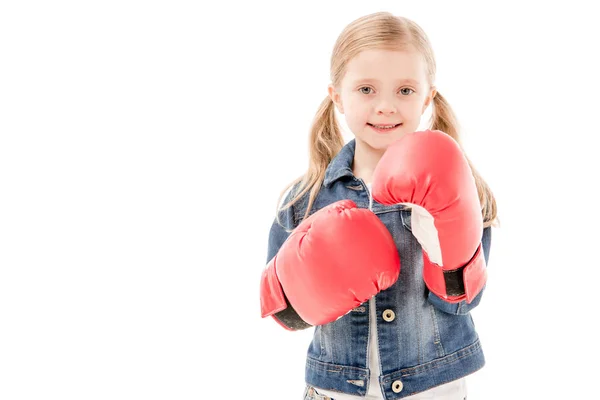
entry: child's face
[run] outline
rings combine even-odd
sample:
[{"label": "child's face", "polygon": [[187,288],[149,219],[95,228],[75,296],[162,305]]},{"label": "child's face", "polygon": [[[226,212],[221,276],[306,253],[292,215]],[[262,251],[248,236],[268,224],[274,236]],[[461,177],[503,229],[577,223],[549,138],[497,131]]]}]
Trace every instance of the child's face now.
[{"label": "child's face", "polygon": [[[427,83],[426,65],[420,54],[415,51],[365,50],[348,62],[346,73],[337,92],[330,84],[328,90],[340,113],[344,114],[348,126],[357,139],[364,142],[374,149],[385,150],[389,144],[403,135],[418,130],[420,119],[436,91]],[[373,129],[370,124],[383,125],[400,124],[398,128],[382,132]]]}]

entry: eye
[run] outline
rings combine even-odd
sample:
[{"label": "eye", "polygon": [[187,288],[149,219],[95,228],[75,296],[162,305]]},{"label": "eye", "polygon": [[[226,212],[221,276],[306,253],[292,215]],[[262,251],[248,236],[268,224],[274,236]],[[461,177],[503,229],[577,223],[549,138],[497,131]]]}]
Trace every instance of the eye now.
[{"label": "eye", "polygon": [[358,89],[360,90],[359,91],[364,94],[368,94],[370,93],[366,93],[362,90],[364,89],[373,90],[369,87],[362,87]]},{"label": "eye", "polygon": [[403,95],[404,94],[408,95],[411,93],[402,92],[403,91],[407,90],[413,92],[415,91],[409,88],[402,88],[401,91]]}]

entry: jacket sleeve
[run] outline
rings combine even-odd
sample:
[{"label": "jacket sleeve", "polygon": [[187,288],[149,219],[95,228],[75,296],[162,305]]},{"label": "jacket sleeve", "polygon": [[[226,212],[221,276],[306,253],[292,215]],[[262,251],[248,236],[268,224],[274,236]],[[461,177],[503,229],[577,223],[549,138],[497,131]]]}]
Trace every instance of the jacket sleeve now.
[{"label": "jacket sleeve", "polygon": [[[271,227],[268,239],[268,246],[266,263],[268,264],[277,253],[296,225],[295,224],[294,211],[293,206],[279,212],[280,225],[275,217]],[[303,320],[297,313],[286,298],[287,308],[272,315],[277,322],[286,329],[292,331],[306,329],[313,326]],[[287,202],[289,198],[289,194],[284,201]]]},{"label": "jacket sleeve", "polygon": [[[473,300],[470,304],[467,304],[466,299],[458,303],[451,303],[444,300],[429,290],[428,299],[430,303],[440,310],[450,314],[463,315],[468,313],[480,303],[485,288],[485,284],[483,288],[480,292]],[[487,227],[483,229],[482,244],[486,266],[488,265],[491,242],[491,227]]]}]

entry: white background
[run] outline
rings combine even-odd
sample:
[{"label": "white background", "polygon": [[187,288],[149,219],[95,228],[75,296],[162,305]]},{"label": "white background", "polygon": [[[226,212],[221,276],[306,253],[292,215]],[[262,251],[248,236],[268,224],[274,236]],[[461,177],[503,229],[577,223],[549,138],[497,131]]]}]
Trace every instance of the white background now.
[{"label": "white background", "polygon": [[196,1],[6,2],[0,8],[0,399],[301,399],[305,355],[312,331],[287,332],[270,319],[260,319],[258,282],[266,260],[267,238],[280,190],[307,167],[307,131],[329,83],[329,57],[335,40],[345,25],[362,15],[383,9],[416,20],[429,35],[438,61],[437,87],[453,106],[463,127],[466,151],[496,194],[502,226],[494,231],[487,291],[473,314],[486,356],[487,366],[468,378],[470,400],[596,397],[597,330],[591,328],[599,313],[596,303],[599,274],[598,152],[598,25],[595,12],[583,2],[540,3],[438,2],[222,2],[200,7]]}]

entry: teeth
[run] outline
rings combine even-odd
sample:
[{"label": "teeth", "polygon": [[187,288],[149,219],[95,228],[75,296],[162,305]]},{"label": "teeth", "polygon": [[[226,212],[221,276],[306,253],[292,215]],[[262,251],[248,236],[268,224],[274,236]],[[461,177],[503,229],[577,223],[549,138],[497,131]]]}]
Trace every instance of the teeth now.
[{"label": "teeth", "polygon": [[375,127],[379,129],[389,129],[394,127],[397,125],[389,125],[385,126],[379,125],[372,125]]}]

